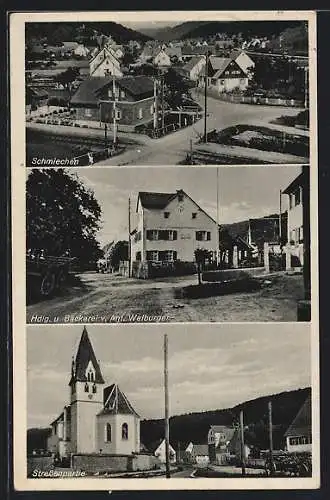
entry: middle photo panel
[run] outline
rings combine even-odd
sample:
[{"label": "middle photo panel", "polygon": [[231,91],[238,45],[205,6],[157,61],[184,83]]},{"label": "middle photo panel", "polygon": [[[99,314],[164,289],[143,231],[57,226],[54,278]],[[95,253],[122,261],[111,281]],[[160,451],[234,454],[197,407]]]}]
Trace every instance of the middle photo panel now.
[{"label": "middle photo panel", "polygon": [[310,296],[309,241],[309,166],[272,166],[104,168],[28,169],[26,185],[26,233],[27,322],[36,324],[53,323],[128,323],[297,321],[299,317],[299,303]]}]

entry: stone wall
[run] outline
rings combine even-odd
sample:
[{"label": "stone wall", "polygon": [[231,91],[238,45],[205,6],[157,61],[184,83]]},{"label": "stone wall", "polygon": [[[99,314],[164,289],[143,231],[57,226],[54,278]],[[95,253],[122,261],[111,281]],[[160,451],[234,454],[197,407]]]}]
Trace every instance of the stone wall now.
[{"label": "stone wall", "polygon": [[27,459],[27,473],[28,477],[31,477],[32,473],[37,470],[43,471],[47,471],[53,468],[54,466],[54,461],[52,456],[29,456]]},{"label": "stone wall", "polygon": [[155,468],[157,464],[157,460],[153,455],[141,453],[143,454],[124,455],[104,454],[78,454],[72,455],[71,465],[73,469],[91,472],[103,471],[114,472],[139,471],[144,470],[149,470]]}]

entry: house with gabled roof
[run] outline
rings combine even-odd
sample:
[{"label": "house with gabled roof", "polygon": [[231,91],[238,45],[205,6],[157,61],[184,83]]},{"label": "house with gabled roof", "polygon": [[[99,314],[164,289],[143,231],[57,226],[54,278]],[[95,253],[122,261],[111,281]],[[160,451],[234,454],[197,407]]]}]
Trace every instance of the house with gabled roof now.
[{"label": "house with gabled roof", "polygon": [[[165,439],[160,439],[153,443],[152,443],[148,446],[148,450],[162,463],[165,464],[166,460],[166,448]],[[169,460],[171,464],[177,463],[176,462],[176,452],[172,445],[169,442]]]},{"label": "house with gabled roof", "polygon": [[244,50],[240,49],[235,49],[230,53],[229,57],[237,63],[238,65],[243,71],[245,73],[251,78],[252,76],[255,65],[254,61],[251,58]]},{"label": "house with gabled roof", "polygon": [[286,447],[287,451],[293,453],[308,452],[312,452],[312,418],[311,395],[309,394],[305,401],[290,425],[286,431],[284,435],[286,439]]},{"label": "house with gabled roof", "polygon": [[76,356],[72,359],[71,375],[69,383],[70,391],[70,403],[66,405],[60,415],[54,419],[51,425],[52,432],[48,440],[48,450],[63,459],[71,454],[100,454],[129,455],[140,452],[140,418],[125,394],[115,382],[104,388],[105,382],[101,371],[100,364],[96,357],[87,331],[84,327],[80,340]]},{"label": "house with gabled roof", "polygon": [[152,79],[146,76],[141,75],[137,76],[128,76],[120,78],[115,78],[108,76],[94,76],[84,79],[71,99],[70,106],[76,110],[76,118],[80,120],[95,121],[109,124],[110,129],[113,124],[114,113],[116,113],[116,121],[118,130],[134,131],[135,126],[148,123],[154,120],[154,84]]},{"label": "house with gabled roof", "polygon": [[90,72],[90,76],[98,77],[109,76],[121,77],[123,74],[121,70],[120,62],[116,55],[116,51],[109,45],[105,45],[94,54],[90,60],[89,64]]},{"label": "house with gabled roof", "polygon": [[199,56],[194,56],[183,67],[182,70],[186,77],[193,81],[198,81],[200,77],[204,74],[205,70],[205,57]]},{"label": "house with gabled roof", "polygon": [[[208,84],[215,90],[220,93],[233,91],[235,89],[242,91],[248,87],[249,81],[248,74],[239,66],[237,62],[229,57],[225,57],[209,56],[208,73]],[[200,77],[200,86],[205,86],[204,77]]]},{"label": "house with gabled roof", "polygon": [[215,259],[218,245],[218,226],[215,220],[196,202],[183,190],[181,189],[171,193],[153,192],[139,192],[137,198],[136,212],[135,216],[136,222],[136,227],[131,233],[131,264],[137,261],[144,262],[171,262],[176,261],[195,262],[195,249],[200,248],[209,250]]}]

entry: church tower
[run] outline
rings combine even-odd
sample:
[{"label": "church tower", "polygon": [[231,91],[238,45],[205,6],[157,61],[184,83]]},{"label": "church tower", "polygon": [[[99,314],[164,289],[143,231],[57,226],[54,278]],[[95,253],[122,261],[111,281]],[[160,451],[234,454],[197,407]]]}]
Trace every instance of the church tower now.
[{"label": "church tower", "polygon": [[97,451],[96,434],[96,415],[103,409],[103,392],[102,388],[104,381],[102,374],[86,329],[84,326],[76,356],[72,361],[71,378],[69,383],[70,389],[71,411],[71,452],[76,453],[93,453]]}]

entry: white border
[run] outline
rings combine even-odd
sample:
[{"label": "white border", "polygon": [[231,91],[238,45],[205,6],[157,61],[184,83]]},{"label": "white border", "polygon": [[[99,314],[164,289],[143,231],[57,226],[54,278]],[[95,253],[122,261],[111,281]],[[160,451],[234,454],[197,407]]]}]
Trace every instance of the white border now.
[{"label": "white border", "polygon": [[[12,225],[12,260],[13,264],[12,277],[13,303],[13,407],[14,413],[13,417],[14,487],[18,490],[41,491],[66,490],[93,491],[138,490],[223,490],[236,489],[240,490],[261,489],[314,489],[320,487],[319,389],[318,259],[317,188],[317,111],[316,94],[317,90],[316,69],[316,11],[222,11],[187,11],[93,12],[54,12],[14,13],[10,14],[10,71],[11,135]],[[25,39],[24,27],[26,22],[83,21],[115,21],[119,22],[132,21],[133,17],[137,21],[160,21],[211,20],[232,21],[267,20],[305,20],[309,22],[309,62],[310,108],[311,125],[310,129],[311,201],[311,280],[312,304],[311,343],[312,400],[313,416],[313,476],[309,478],[251,478],[197,479],[173,478],[168,480],[155,478],[145,479],[45,479],[26,479],[26,448],[26,322],[25,239],[25,184],[27,172],[25,165],[25,89],[24,81]],[[144,326],[131,324],[136,328]],[[183,326],[188,323],[178,323]]]}]

